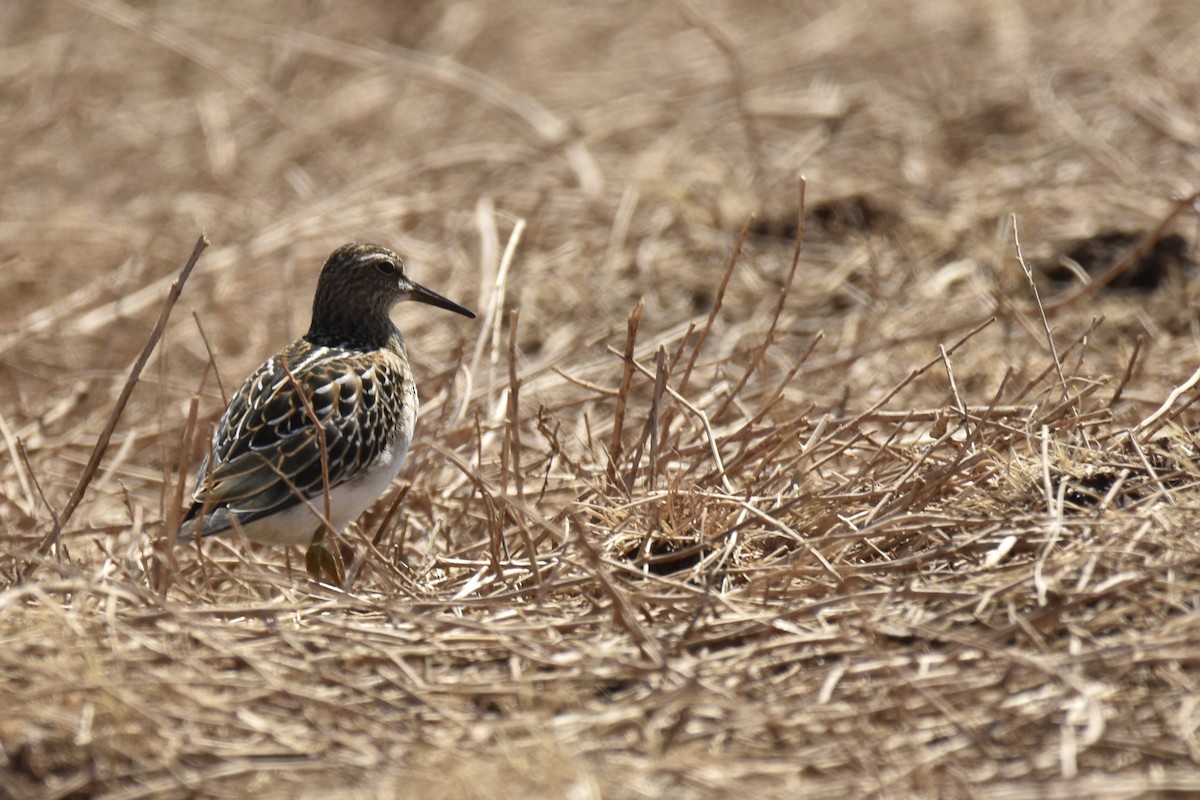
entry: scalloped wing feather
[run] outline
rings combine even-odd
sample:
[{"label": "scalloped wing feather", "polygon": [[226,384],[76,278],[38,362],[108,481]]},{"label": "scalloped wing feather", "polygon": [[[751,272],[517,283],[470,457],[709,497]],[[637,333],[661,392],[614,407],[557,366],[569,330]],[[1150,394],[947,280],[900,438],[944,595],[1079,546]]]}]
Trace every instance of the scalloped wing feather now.
[{"label": "scalloped wing feather", "polygon": [[320,511],[324,492],[321,443],[318,431],[323,430],[330,491],[362,475],[369,465],[389,451],[398,437],[410,438],[415,420],[415,388],[403,357],[389,350],[377,351],[364,359],[361,354],[312,345],[302,339],[261,366],[244,384],[230,403],[214,435],[210,454],[204,459],[181,537],[190,537],[204,513],[201,535],[212,535],[232,528],[234,517],[241,526],[300,504],[307,498]]}]

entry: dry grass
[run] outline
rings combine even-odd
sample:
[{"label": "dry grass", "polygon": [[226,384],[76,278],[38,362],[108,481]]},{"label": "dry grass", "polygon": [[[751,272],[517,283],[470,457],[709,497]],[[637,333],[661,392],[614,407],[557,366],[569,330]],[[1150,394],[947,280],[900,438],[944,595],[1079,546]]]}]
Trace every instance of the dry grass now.
[{"label": "dry grass", "polygon": [[[1200,793],[1200,571],[1194,241],[1192,206],[1200,131],[1199,13],[1192,2],[845,2],[613,4],[444,3],[154,4],[15,2],[0,8],[1,283],[7,311],[0,335],[0,796],[695,797],[751,792],[764,796],[1125,797]],[[164,536],[225,394],[267,354],[303,330],[316,269],[328,250],[359,237],[407,252],[415,278],[483,313],[473,324],[427,309],[398,310],[421,380],[424,416],[402,480],[343,540],[354,553],[345,591],[310,583],[296,554],[230,540],[173,550]],[[199,231],[210,239],[92,475],[85,467]],[[1084,290],[1077,266],[1049,273],[1069,251],[1122,274]]]}]

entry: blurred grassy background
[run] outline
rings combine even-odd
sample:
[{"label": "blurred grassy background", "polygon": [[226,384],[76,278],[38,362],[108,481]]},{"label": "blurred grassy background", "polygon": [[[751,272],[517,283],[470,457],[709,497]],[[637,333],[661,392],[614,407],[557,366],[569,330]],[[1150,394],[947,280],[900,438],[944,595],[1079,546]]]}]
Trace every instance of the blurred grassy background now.
[{"label": "blurred grassy background", "polygon": [[[627,314],[644,300],[640,355],[651,365],[655,342],[673,351],[709,313],[738,232],[755,216],[690,393],[701,409],[720,407],[771,324],[796,244],[799,175],[807,177],[805,250],[772,344],[736,410],[751,406],[797,369],[767,421],[860,412],[976,325],[997,317],[954,361],[955,386],[938,369],[897,394],[900,411],[947,407],[952,388],[969,404],[985,404],[1047,370],[1046,339],[1014,252],[1011,216],[1046,297],[1063,289],[1045,273],[1081,241],[1123,235],[1082,269],[1102,270],[1150,232],[1196,184],[1200,135],[1200,10],[1189,0],[1108,3],[912,0],[538,4],[516,1],[178,3],[14,0],[0,6],[0,410],[7,448],[0,460],[0,597],[11,701],[25,688],[110,677],[58,652],[62,580],[176,609],[209,602],[240,618],[258,601],[304,608],[324,602],[269,582],[161,595],[140,570],[181,468],[182,430],[196,392],[202,428],[223,406],[211,361],[227,393],[267,355],[305,330],[315,275],[328,252],[349,239],[379,241],[405,254],[415,279],[495,319],[471,325],[422,308],[397,311],[428,403],[405,482],[411,537],[395,547],[421,568],[454,572],[449,559],[488,539],[466,480],[436,448],[452,448],[487,476],[510,474],[499,465],[507,394],[508,310],[519,309],[518,354],[527,444],[536,437],[539,404],[563,424],[563,456],[604,473],[597,447],[614,428],[610,395],[582,393],[553,367],[611,393],[619,385]],[[137,796],[304,788],[270,779],[315,768],[314,795],[372,769],[373,797],[412,789],[422,796],[634,796],[720,794],[747,780],[764,793],[878,792],[883,795],[1034,797],[1042,779],[1077,779],[1061,796],[1128,790],[1164,763],[1185,762],[1195,781],[1194,709],[1182,714],[1169,744],[1098,747],[1077,773],[1008,744],[989,750],[986,726],[972,730],[972,763],[874,740],[859,747],[854,729],[811,729],[849,749],[815,773],[792,770],[820,749],[815,739],[781,737],[777,761],[740,762],[715,732],[675,765],[668,745],[581,729],[561,742],[539,729],[549,706],[586,707],[570,683],[505,736],[469,753],[472,721],[467,711],[356,763],[344,741],[295,772],[282,755],[255,778],[252,758],[222,777],[215,765],[236,757],[176,729],[167,752],[134,732],[122,745],[121,768],[99,761],[78,721],[91,701],[28,700],[0,726],[5,789],[51,796]],[[1169,224],[1177,245],[1135,265],[1156,275],[1142,290],[1105,290],[1068,305],[1050,319],[1062,345],[1104,318],[1070,362],[1080,383],[1122,376],[1141,337],[1129,388],[1110,409],[1115,432],[1148,416],[1195,367],[1194,217]],[[68,565],[21,584],[17,574],[70,492],[178,269],[201,230],[212,240],[121,423],[102,472],[67,530]],[[546,465],[546,516],[589,498],[581,470],[558,481]],[[83,608],[76,647],[105,635],[103,605]],[[331,706],[297,704],[298,726],[337,727]],[[1115,752],[1121,752],[1124,783],[1087,783]],[[525,224],[508,275],[499,275],[501,252],[520,220]],[[124,658],[151,664],[155,646],[122,637]],[[426,680],[473,659],[426,662]],[[119,735],[129,704],[93,735]],[[1013,467],[1017,495],[1041,481]],[[1189,661],[1176,663],[1180,687],[1196,680]],[[849,476],[865,461],[846,460],[826,469]],[[253,735],[287,740],[289,731],[265,725]],[[825,336],[802,368],[796,361],[820,331]],[[404,591],[446,599],[416,579]],[[480,720],[500,713],[473,697]],[[515,674],[531,666],[513,650],[510,660]],[[373,723],[418,726],[382,713]],[[292,645],[273,639],[269,661]],[[1035,724],[1057,730],[1051,710]]]}]

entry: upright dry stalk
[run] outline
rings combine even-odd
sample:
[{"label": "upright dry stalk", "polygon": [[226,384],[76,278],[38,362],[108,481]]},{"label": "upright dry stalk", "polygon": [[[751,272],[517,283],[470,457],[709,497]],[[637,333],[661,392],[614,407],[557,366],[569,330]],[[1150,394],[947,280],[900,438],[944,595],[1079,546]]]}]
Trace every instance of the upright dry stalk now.
[{"label": "upright dry stalk", "polygon": [[805,227],[805,203],[806,181],[802,175],[799,180],[799,203],[796,244],[788,274],[777,298],[768,330],[761,343],[752,356],[749,364],[736,385],[727,395],[723,403],[713,415],[713,419],[719,419],[739,396],[752,375],[756,370],[773,342],[779,319],[793,284],[803,250]]},{"label": "upright dry stalk", "polygon": [[1059,378],[1063,399],[1068,399],[1069,391],[1066,379],[1062,369],[1061,362],[1041,298],[1031,268],[1025,260],[1022,253],[1017,224],[1016,215],[1012,214],[1011,219],[1016,257],[1021,267],[1035,299],[1043,329],[1057,374]]},{"label": "upright dry stalk", "polygon": [[[35,557],[42,557],[53,548],[57,556],[61,554],[61,537],[63,529],[79,505],[97,470],[123,412],[146,364],[163,334],[172,310],[201,254],[210,244],[205,234],[201,234],[184,266],[171,286],[159,316],[129,374],[105,426],[98,438],[86,465],[62,512],[55,521],[50,532],[45,536],[36,549]],[[36,570],[36,561],[31,560],[21,576],[22,581],[29,579]]]},{"label": "upright dry stalk", "polygon": [[521,467],[520,408],[519,395],[521,380],[517,374],[517,334],[519,315],[519,309],[512,309],[510,313],[510,323],[508,354],[509,389],[508,398],[508,448],[511,456],[509,462],[515,490],[518,498],[524,499],[523,477]]},{"label": "upright dry stalk", "polygon": [[686,394],[689,382],[699,354],[711,330],[717,315],[721,309],[726,291],[734,269],[737,264],[749,233],[755,221],[755,217],[751,216],[744,225],[728,260],[707,318],[704,326],[700,332],[681,377],[679,388],[680,394]]},{"label": "upright dry stalk", "polygon": [[624,354],[624,370],[620,389],[618,393],[614,415],[612,436],[609,449],[608,477],[610,481],[615,481],[622,452],[622,437],[624,420],[633,374],[635,370],[635,353],[638,329],[644,310],[644,300],[640,299],[627,320],[627,336]]}]

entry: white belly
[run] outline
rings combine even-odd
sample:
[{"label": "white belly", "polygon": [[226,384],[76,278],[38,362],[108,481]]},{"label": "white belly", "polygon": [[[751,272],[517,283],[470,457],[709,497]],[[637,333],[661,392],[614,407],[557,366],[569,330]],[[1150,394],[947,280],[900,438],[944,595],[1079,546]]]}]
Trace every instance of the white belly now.
[{"label": "white belly", "polygon": [[[385,492],[398,474],[411,439],[402,435],[369,471],[330,490],[329,519],[335,531],[340,532],[355,520]],[[312,511],[307,503],[301,503],[265,518],[241,526],[246,538],[255,542],[278,545],[309,544],[314,534],[322,525],[320,517]],[[310,499],[311,506],[322,516],[325,512],[324,496],[319,495]]]}]

